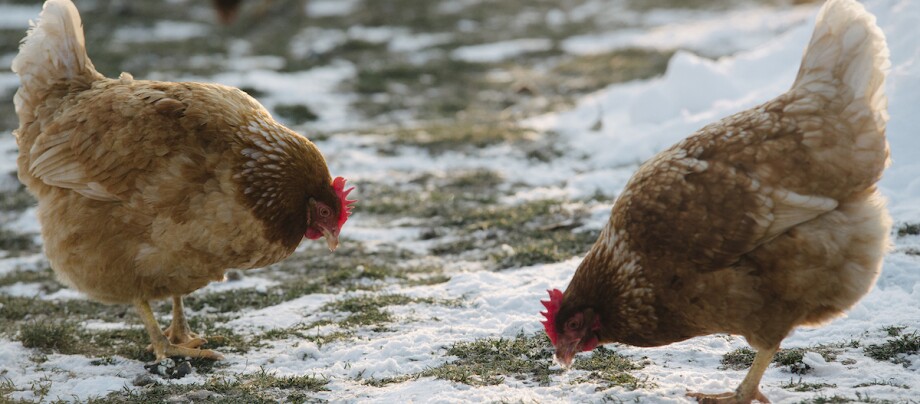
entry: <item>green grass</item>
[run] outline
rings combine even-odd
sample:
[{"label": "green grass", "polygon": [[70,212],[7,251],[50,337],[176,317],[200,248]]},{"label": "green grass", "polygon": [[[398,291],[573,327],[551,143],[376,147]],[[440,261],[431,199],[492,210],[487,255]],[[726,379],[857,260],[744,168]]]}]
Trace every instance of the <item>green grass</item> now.
[{"label": "green grass", "polygon": [[780,386],[781,388],[797,392],[811,392],[818,391],[822,390],[826,388],[835,388],[838,386],[835,384],[821,383],[812,383],[804,382],[800,376],[799,381],[794,381],[790,378],[789,382]]},{"label": "green grass", "polygon": [[[386,378],[376,378],[360,379],[364,384],[376,387],[413,380],[423,377],[432,377],[472,386],[486,386],[502,384],[509,378],[543,386],[551,384],[551,376],[561,374],[562,370],[553,366],[553,351],[548,339],[542,332],[530,336],[521,334],[513,338],[487,338],[466,342],[458,342],[447,348],[445,354],[453,359],[448,362],[418,373]],[[578,378],[574,383],[593,383],[608,387],[616,386],[632,389],[652,386],[646,381],[633,376],[630,372],[641,369],[643,365],[600,346],[589,355],[578,355],[573,365],[573,369],[583,371],[584,375]]]},{"label": "green grass", "polygon": [[79,330],[78,325],[69,321],[51,321],[43,320],[29,322],[20,326],[19,331],[19,339],[25,348],[37,348],[45,352],[74,353],[73,350],[77,344],[77,334]]},{"label": "green grass", "polygon": [[328,380],[324,378],[320,378],[312,375],[308,376],[292,376],[278,377],[262,372],[251,383],[256,387],[262,389],[278,388],[279,389],[294,389],[312,391],[327,391],[326,387]]},{"label": "green grass", "polygon": [[821,395],[798,402],[801,404],[832,404],[855,403],[887,404],[893,404],[900,401],[885,400],[875,399],[868,395],[857,391],[854,397],[841,396],[836,394],[830,397]]},{"label": "green grass", "polygon": [[31,194],[27,192],[24,186],[20,186],[15,191],[9,192],[4,192],[0,193],[0,211],[7,211],[20,212],[25,210],[30,207],[37,205],[37,202]]},{"label": "green grass", "polygon": [[495,385],[503,383],[506,377],[528,378],[541,385],[549,385],[550,375],[560,372],[550,369],[553,355],[544,335],[538,334],[533,336],[520,335],[512,339],[498,338],[481,339],[470,342],[459,342],[448,348],[446,354],[458,359],[427,371],[423,375],[475,386]]},{"label": "green grass", "polygon": [[33,235],[19,233],[5,228],[0,228],[0,250],[4,250],[14,257],[23,254],[32,254],[40,252],[40,248],[35,244]]},{"label": "green grass", "polygon": [[585,253],[595,242],[599,234],[595,231],[576,232],[566,231],[548,231],[538,235],[534,234],[529,237],[512,237],[508,245],[512,247],[513,252],[509,254],[504,252],[496,253],[494,257],[501,268],[508,268],[529,266],[544,263],[559,262]]},{"label": "green grass", "polygon": [[910,361],[901,355],[908,355],[920,352],[920,335],[915,332],[907,334],[900,334],[896,338],[892,338],[883,343],[870,345],[864,348],[864,353],[871,358],[881,361],[889,361],[901,364],[906,367],[910,365]]},{"label": "green grass", "polygon": [[[80,300],[50,301],[32,298],[25,298],[0,295],[0,334],[21,341],[25,347],[38,349],[42,353],[54,352],[103,358],[112,355],[119,355],[133,360],[150,361],[155,357],[145,347],[151,342],[133,309],[127,305],[106,305]],[[219,325],[227,318],[219,316],[192,316],[189,320],[191,328],[210,340],[205,347],[228,352],[244,353],[256,346],[255,342]],[[136,325],[131,328],[96,330],[85,329],[78,324],[87,320],[99,320],[111,322],[125,322]]]},{"label": "green grass", "polygon": [[31,283],[49,284],[47,286],[60,285],[56,282],[54,272],[49,268],[45,268],[41,270],[15,270],[0,276],[0,287],[12,285],[18,283],[22,283],[26,284]]},{"label": "green grass", "polygon": [[369,213],[388,216],[397,212],[425,219],[427,230],[422,233],[422,239],[436,239],[451,235],[448,241],[435,243],[429,252],[436,256],[462,256],[466,259],[477,259],[492,263],[496,269],[526,266],[542,263],[562,261],[587,252],[596,240],[599,231],[575,231],[581,224],[587,208],[557,200],[537,200],[509,206],[497,203],[497,198],[506,191],[501,190],[501,177],[490,171],[472,171],[461,173],[451,181],[443,181],[430,177],[422,177],[412,182],[421,190],[402,190],[377,184],[367,184],[361,191],[368,201],[359,208]]},{"label": "green grass", "polygon": [[857,388],[875,386],[889,386],[907,390],[912,388],[907,384],[900,384],[891,379],[883,381],[884,380],[878,380],[876,379],[871,381],[858,384],[852,387]]},{"label": "green grass", "polygon": [[[832,344],[830,345],[821,345],[805,348],[780,349],[773,357],[772,363],[785,367],[790,372],[796,374],[805,374],[812,368],[802,362],[806,352],[817,352],[828,362],[836,360],[837,355],[843,348],[846,344]],[[756,352],[749,348],[740,348],[724,354],[721,361],[722,369],[743,370],[749,368],[753,362]]]},{"label": "green grass", "polygon": [[649,78],[664,73],[672,53],[668,51],[664,51],[640,49],[624,49],[611,52],[596,54],[572,56],[564,60],[554,67],[551,74],[546,79],[549,83],[545,84],[558,87],[557,92],[567,91],[588,92],[599,90],[613,83]]},{"label": "green grass", "polygon": [[458,240],[436,246],[431,252],[435,254],[460,254],[470,250],[488,251],[488,258],[493,260],[498,268],[520,267],[544,263],[561,261],[587,252],[595,241],[600,232],[594,231],[573,231],[574,228],[580,226],[579,211],[572,212],[565,209],[561,201],[553,200],[539,200],[512,206],[490,205],[467,209],[459,209],[444,216],[445,225],[458,228],[461,235],[466,234]]},{"label": "green grass", "polygon": [[[413,258],[413,254],[404,250],[376,251],[372,254],[365,253],[362,246],[343,245],[332,260],[324,250],[309,250],[296,254],[279,264],[259,272],[258,276],[276,280],[280,283],[263,291],[252,289],[237,289],[225,292],[207,293],[194,293],[185,297],[185,307],[195,311],[207,310],[218,313],[228,313],[265,308],[314,293],[333,293],[351,290],[373,290],[376,284],[430,284],[442,282],[448,279],[440,268],[424,265],[404,265],[397,261]],[[170,313],[171,306],[163,303],[159,309],[162,314]]]},{"label": "green grass", "polygon": [[756,355],[755,351],[749,348],[740,348],[724,354],[721,360],[722,367],[723,369],[742,370],[749,368],[752,364]]},{"label": "green grass", "polygon": [[276,115],[285,120],[288,124],[297,125],[317,120],[320,117],[307,106],[302,104],[278,104],[273,109]]},{"label": "green grass", "polygon": [[449,306],[456,306],[460,304],[460,300],[439,300],[431,298],[418,298],[397,294],[390,294],[386,295],[364,295],[333,301],[324,305],[321,310],[326,311],[351,313],[337,324],[345,328],[368,327],[377,332],[387,331],[385,324],[392,322],[393,318],[390,312],[384,309],[388,306],[414,304],[437,304]]},{"label": "green grass", "polygon": [[[137,391],[119,391],[111,393],[105,397],[87,401],[96,404],[121,403],[141,403],[173,401],[178,402],[207,402],[252,403],[298,402],[317,401],[316,393],[326,391],[327,379],[313,375],[287,376],[278,376],[264,370],[253,374],[237,374],[232,377],[212,376],[202,384],[185,385],[169,384],[155,384]],[[197,397],[208,397],[203,399],[194,399]]]},{"label": "green grass", "polygon": [[532,130],[502,123],[453,123],[449,124],[433,124],[416,128],[403,129],[396,132],[394,144],[414,146],[425,150],[434,155],[439,155],[445,152],[468,151],[479,149],[503,143],[522,143],[531,142],[536,139],[536,133]]},{"label": "green grass", "polygon": [[13,392],[16,391],[16,387],[12,380],[5,378],[0,374],[0,398],[4,399],[8,399],[8,395]]},{"label": "green grass", "polygon": [[424,218],[427,230],[422,232],[421,239],[437,239],[452,235],[445,242],[436,242],[430,250],[431,255],[443,257],[455,256],[492,262],[496,269],[526,266],[564,260],[583,254],[589,250],[599,234],[598,230],[580,231],[574,230],[583,224],[587,206],[556,200],[536,200],[513,205],[504,205],[497,203],[499,196],[508,192],[502,189],[502,178],[491,171],[461,172],[449,182],[430,176],[422,176],[412,181],[412,187],[403,189],[377,184],[360,184],[362,192],[361,212],[388,217],[408,217]]},{"label": "green grass", "polygon": [[897,233],[899,237],[904,237],[910,235],[920,235],[920,223],[905,223],[898,227]]},{"label": "green grass", "polygon": [[642,378],[639,378],[629,372],[641,369],[643,365],[618,354],[614,351],[603,347],[597,347],[590,356],[581,356],[576,358],[573,368],[590,372],[588,376],[580,379],[587,382],[602,382],[610,387],[620,386],[630,390],[641,388],[653,387],[653,384]]},{"label": "green grass", "polygon": [[50,301],[32,297],[23,297],[0,294],[0,333],[3,333],[11,322],[33,319],[37,316],[44,315],[50,318],[68,318],[76,320],[93,319],[111,322],[123,321],[126,315],[135,315],[133,309],[127,305],[109,305],[83,300]]}]

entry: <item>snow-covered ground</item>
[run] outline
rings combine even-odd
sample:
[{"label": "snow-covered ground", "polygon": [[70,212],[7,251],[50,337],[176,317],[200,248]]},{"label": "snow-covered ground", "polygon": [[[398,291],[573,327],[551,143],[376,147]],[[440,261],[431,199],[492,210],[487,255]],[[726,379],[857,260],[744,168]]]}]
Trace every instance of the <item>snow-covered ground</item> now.
[{"label": "snow-covered ground", "polygon": [[[650,27],[575,36],[561,44],[564,51],[581,54],[628,47],[676,49],[662,78],[616,84],[581,98],[571,110],[532,117],[524,123],[540,132],[556,131],[563,156],[544,163],[521,157],[506,145],[483,148],[476,153],[447,152],[433,157],[406,146],[384,157],[373,150],[388,139],[341,132],[317,142],[334,172],[353,179],[401,183],[414,171],[443,172],[483,168],[498,172],[508,181],[525,185],[501,202],[511,204],[542,197],[580,199],[596,194],[616,195],[639,163],[711,121],[761,103],[785,91],[791,84],[812,29],[818,4],[785,8],[761,8],[700,14],[660,13],[645,16]],[[443,284],[418,286],[386,285],[375,293],[396,293],[419,298],[464,299],[460,307],[422,304],[391,307],[391,313],[402,321],[388,326],[389,332],[362,332],[358,338],[321,344],[290,336],[244,354],[227,353],[225,374],[268,372],[281,376],[317,375],[328,379],[327,390],[310,396],[333,401],[388,402],[534,402],[552,401],[581,402],[622,401],[683,403],[688,390],[719,392],[736,388],[746,371],[720,369],[724,353],[747,346],[740,337],[708,336],[654,349],[614,345],[616,352],[648,364],[631,374],[649,383],[637,390],[575,382],[585,371],[572,371],[552,376],[548,386],[510,377],[494,386],[477,386],[426,377],[376,387],[360,382],[360,378],[389,378],[420,372],[451,360],[442,353],[453,343],[481,338],[531,335],[542,330],[538,313],[547,288],[564,288],[579,262],[579,256],[565,261],[495,272],[469,260],[445,264],[452,278]],[[886,89],[889,99],[892,163],[880,185],[897,226],[920,220],[920,68],[920,2],[913,0],[865,0],[888,39],[892,63]],[[804,362],[813,369],[801,376],[776,365],[768,369],[760,386],[773,401],[782,403],[821,398],[889,400],[899,402],[917,399],[920,388],[920,356],[910,354],[905,365],[871,359],[854,347],[842,347],[836,359],[828,362],[818,354],[807,354]],[[808,347],[859,340],[864,345],[886,341],[886,327],[920,328],[920,236],[898,237],[876,287],[846,315],[821,328],[800,328],[783,342],[783,348]],[[47,385],[44,399],[84,400],[124,389],[139,391],[131,382],[144,370],[139,361],[116,357],[110,366],[94,366],[88,356],[52,353],[40,364],[30,359],[32,351],[13,339],[0,338],[0,376],[19,388],[7,398],[33,400],[40,395],[28,386]],[[355,75],[352,63],[342,62],[298,73],[279,73],[268,69],[238,70],[207,78],[225,84],[254,87],[264,92],[267,105],[302,99],[312,108],[326,111],[317,125],[328,130],[353,127],[348,106],[354,96],[336,93],[336,83]],[[290,327],[336,317],[320,310],[326,303],[369,292],[355,291],[342,294],[311,294],[270,307],[243,312],[226,325],[243,334]],[[473,61],[493,61],[551,48],[549,40],[530,38],[461,47],[453,51],[454,58]],[[359,208],[347,231],[355,241],[417,243],[420,237],[411,227],[382,232],[378,223],[364,222]],[[307,12],[332,16],[350,12],[359,1],[311,1]],[[43,267],[41,255],[0,260],[0,274]],[[36,295],[43,299],[74,299],[73,293],[45,294],[26,283],[0,288],[0,295]],[[356,30],[347,33],[369,41],[378,36],[410,42],[405,32]],[[237,286],[267,290],[276,284],[256,273]],[[593,208],[588,228],[599,228],[606,220],[610,203]],[[781,386],[797,382],[827,385],[818,392],[798,392]],[[140,327],[128,317],[128,324],[86,323],[86,328]],[[201,384],[210,376],[195,373],[172,383]],[[36,228],[28,212],[14,224]],[[217,284],[197,293],[220,291],[229,286]],[[420,42],[435,44],[447,39],[424,37]],[[0,144],[8,151],[16,145],[4,138]],[[1,6],[19,16],[21,7]],[[730,54],[714,60],[698,55]],[[578,17],[574,10],[562,19]],[[0,23],[11,24],[7,15]]]}]

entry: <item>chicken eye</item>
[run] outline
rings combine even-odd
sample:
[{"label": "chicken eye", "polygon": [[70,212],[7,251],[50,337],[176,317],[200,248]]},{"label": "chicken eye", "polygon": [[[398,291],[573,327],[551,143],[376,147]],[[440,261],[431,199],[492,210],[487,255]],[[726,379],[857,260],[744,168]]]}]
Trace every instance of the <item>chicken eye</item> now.
[{"label": "chicken eye", "polygon": [[566,328],[569,330],[573,330],[580,329],[581,327],[581,321],[578,319],[569,319],[566,324]]},{"label": "chicken eye", "polygon": [[319,215],[322,217],[327,217],[331,215],[331,211],[329,208],[325,207],[320,207],[319,211]]}]

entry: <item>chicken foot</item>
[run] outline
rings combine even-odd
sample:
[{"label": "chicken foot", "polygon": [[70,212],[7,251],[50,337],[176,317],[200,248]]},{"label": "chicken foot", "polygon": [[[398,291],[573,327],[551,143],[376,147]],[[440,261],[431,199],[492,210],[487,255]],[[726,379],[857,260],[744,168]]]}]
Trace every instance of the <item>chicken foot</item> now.
[{"label": "chicken foot", "polygon": [[758,351],[755,357],[752,365],[741,384],[735,392],[730,392],[715,394],[710,394],[691,392],[686,394],[689,397],[696,398],[700,404],[741,403],[750,403],[754,400],[764,403],[770,403],[769,399],[759,390],[759,385],[762,377],[772,360],[779,347],[778,345],[775,347]]},{"label": "chicken foot", "polygon": [[[224,357],[216,351],[196,348],[205,342],[204,340],[188,332],[188,326],[183,314],[178,317],[174,316],[177,309],[182,313],[181,297],[174,297],[174,315],[173,322],[168,329],[170,336],[161,331],[148,302],[144,300],[135,301],[135,305],[149,335],[151,340],[151,347],[158,361],[170,357],[181,357],[204,358],[215,360],[220,360]],[[177,328],[171,328],[176,324],[177,318],[180,324]],[[181,341],[177,344],[173,340]],[[179,304],[175,304],[178,299]]]},{"label": "chicken foot", "polygon": [[[184,314],[184,310],[183,301],[181,296],[173,296],[172,319],[170,326],[166,328],[163,332],[172,344],[189,348],[197,348],[206,343],[206,339],[200,337],[196,334],[191,332],[189,325]],[[152,349],[152,344],[148,349]]]}]

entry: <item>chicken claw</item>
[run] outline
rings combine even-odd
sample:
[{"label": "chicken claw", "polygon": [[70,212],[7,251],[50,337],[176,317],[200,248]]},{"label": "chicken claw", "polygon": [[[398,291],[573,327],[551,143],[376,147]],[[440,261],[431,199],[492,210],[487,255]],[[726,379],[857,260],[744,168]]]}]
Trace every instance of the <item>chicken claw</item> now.
[{"label": "chicken claw", "polygon": [[[183,301],[181,296],[173,296],[172,321],[170,325],[163,332],[171,344],[189,348],[197,348],[208,342],[206,339],[200,337],[196,334],[191,332],[189,325],[184,314],[184,308]],[[152,344],[147,348],[152,351]]]},{"label": "chicken claw", "polygon": [[149,304],[147,301],[137,301],[135,304],[142,320],[151,338],[151,344],[146,348],[154,352],[157,361],[170,357],[182,357],[203,358],[215,360],[222,360],[224,356],[215,351],[198,348],[207,341],[190,332],[183,313],[181,297],[174,297],[173,316],[173,323],[164,332],[160,330]]},{"label": "chicken claw", "polygon": [[761,403],[770,403],[769,399],[760,392],[758,385],[764,373],[769,366],[775,354],[779,350],[779,345],[770,348],[758,350],[750,369],[742,383],[735,392],[729,392],[717,394],[711,394],[688,392],[686,396],[698,399],[698,403],[705,404],[728,403],[739,403],[748,404],[755,400]]},{"label": "chicken claw", "polygon": [[224,359],[223,355],[213,350],[192,348],[180,345],[176,345],[168,342],[169,341],[165,339],[158,342],[161,342],[156,346],[152,346],[152,349],[158,360],[160,360],[171,357],[179,357],[202,358],[214,360],[222,360]]},{"label": "chicken claw", "polygon": [[[694,398],[701,404],[725,404],[729,403],[733,404],[737,403],[739,404],[743,403],[746,404],[751,402],[751,400],[745,400],[736,392],[731,392],[711,394],[694,392],[689,392],[685,395],[688,397]],[[761,403],[767,404],[770,403],[769,399],[761,393],[758,388],[754,393],[753,399]]]},{"label": "chicken claw", "polygon": [[163,331],[165,336],[168,338],[169,342],[175,345],[191,348],[197,348],[208,342],[207,339],[199,337],[197,334],[190,332],[187,328],[183,331],[174,333],[173,328],[176,324],[173,324]]}]

